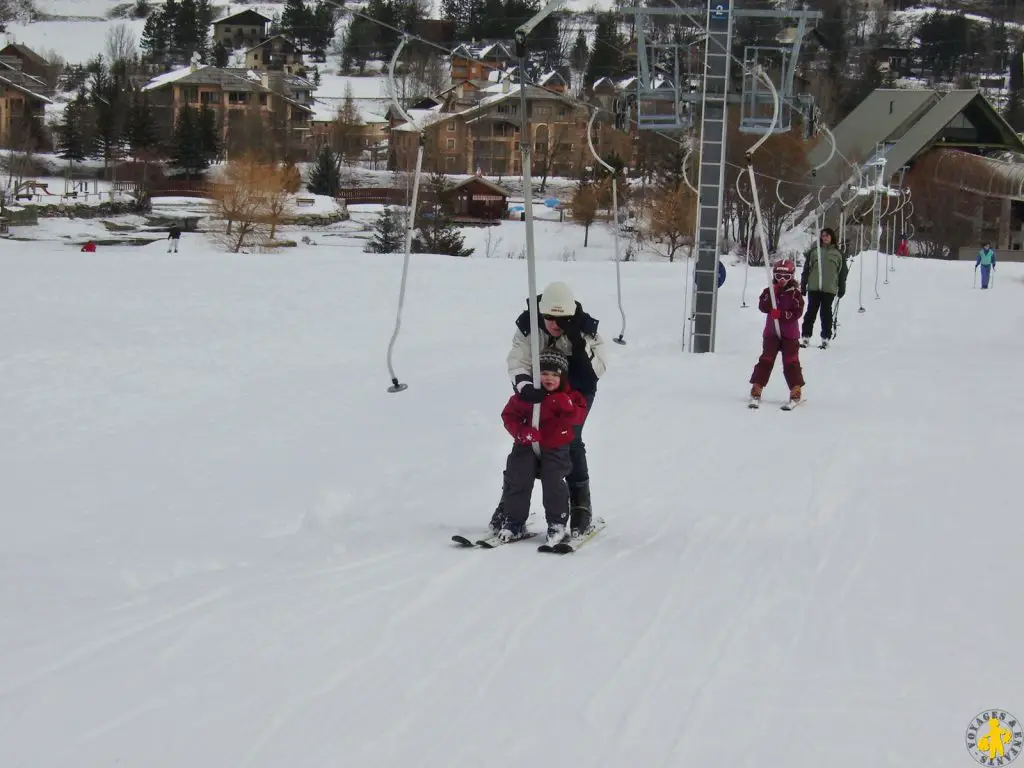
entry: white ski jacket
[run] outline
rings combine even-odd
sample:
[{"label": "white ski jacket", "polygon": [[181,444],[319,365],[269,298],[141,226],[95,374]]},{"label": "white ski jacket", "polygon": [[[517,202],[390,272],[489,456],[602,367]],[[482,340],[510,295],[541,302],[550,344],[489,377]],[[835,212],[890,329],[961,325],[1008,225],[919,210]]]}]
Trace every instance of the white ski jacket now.
[{"label": "white ski jacket", "polygon": [[[556,348],[569,358],[569,377],[571,386],[582,393],[593,395],[596,391],[597,381],[605,373],[607,364],[604,355],[604,344],[599,333],[583,335],[590,370],[579,370],[588,367],[580,365],[572,356],[572,344],[565,334],[555,339],[542,325],[539,330],[541,350]],[[518,393],[522,387],[534,381],[532,369],[531,348],[529,337],[517,329],[512,340],[512,347],[507,358],[509,378]]]}]

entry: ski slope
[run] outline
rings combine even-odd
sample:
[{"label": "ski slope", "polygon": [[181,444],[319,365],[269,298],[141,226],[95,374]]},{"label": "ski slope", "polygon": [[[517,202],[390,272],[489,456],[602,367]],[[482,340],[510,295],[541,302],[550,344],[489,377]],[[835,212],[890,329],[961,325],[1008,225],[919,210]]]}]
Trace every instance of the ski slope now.
[{"label": "ski slope", "polygon": [[[875,300],[871,257],[859,315],[855,267],[834,348],[804,350],[807,404],[790,414],[776,410],[786,392],[777,366],[760,412],[745,408],[749,374],[758,354],[763,314],[741,306],[742,270],[733,267],[721,292],[716,354],[681,354],[683,264],[622,264],[628,346],[609,345],[610,365],[586,428],[596,512],[610,522],[602,536],[573,556],[537,555],[536,539],[490,551],[452,549],[450,534],[481,532],[497,500],[509,441],[498,416],[509,394],[504,358],[527,293],[525,261],[415,256],[394,364],[408,391],[389,395],[385,353],[396,309],[401,258],[319,247],[272,255],[217,255],[186,234],[180,256],[166,256],[162,244],[84,254],[63,245],[0,242],[0,761],[3,768],[219,768],[657,766],[829,768],[970,766],[963,733],[977,712],[998,707],[1023,716],[1020,473],[1024,444],[1024,267],[1000,264],[993,291],[971,290],[971,264],[901,260]],[[611,262],[539,263],[539,283],[567,279],[610,340],[620,329]],[[764,276],[753,270],[746,302],[754,304]]]}]

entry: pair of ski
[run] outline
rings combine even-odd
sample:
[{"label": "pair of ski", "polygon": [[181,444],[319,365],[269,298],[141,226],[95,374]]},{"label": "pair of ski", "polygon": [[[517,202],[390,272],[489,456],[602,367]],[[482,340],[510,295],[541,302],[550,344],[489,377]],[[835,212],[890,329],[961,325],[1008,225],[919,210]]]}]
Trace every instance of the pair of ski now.
[{"label": "pair of ski", "polygon": [[[787,411],[791,411],[805,401],[802,397],[800,400],[793,400],[791,399],[781,405],[779,410]],[[760,398],[751,398],[748,402],[748,409],[759,409],[761,404]]]},{"label": "pair of ski", "polygon": [[[537,551],[541,553],[566,554],[574,553],[591,540],[607,526],[602,518],[596,518],[590,528],[582,535],[566,539],[553,546],[546,543],[540,545]],[[498,535],[493,534],[474,541],[464,536],[457,534],[452,536],[452,541],[464,548],[472,548],[491,549],[504,545],[527,540],[538,536],[540,532],[528,531],[522,537],[506,543]]]}]

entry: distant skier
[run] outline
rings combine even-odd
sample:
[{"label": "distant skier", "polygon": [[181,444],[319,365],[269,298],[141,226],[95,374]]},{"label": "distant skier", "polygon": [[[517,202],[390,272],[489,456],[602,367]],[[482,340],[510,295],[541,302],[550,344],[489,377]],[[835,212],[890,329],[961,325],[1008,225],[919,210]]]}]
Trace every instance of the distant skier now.
[{"label": "distant skier", "polygon": [[827,348],[833,332],[833,303],[837,295],[840,299],[845,294],[848,266],[843,254],[836,245],[835,232],[829,228],[823,228],[820,233],[818,243],[806,251],[804,255],[805,260],[801,277],[800,292],[807,297],[807,308],[803,321],[802,338],[799,346],[808,347],[812,335],[816,316],[820,314],[821,328],[822,348]]},{"label": "distant skier", "polygon": [[[568,362],[568,377],[571,387],[585,397],[587,417],[592,409],[599,379],[606,371],[603,342],[598,332],[598,321],[585,312],[567,284],[553,281],[538,298],[540,350],[557,350],[566,355]],[[585,445],[582,439],[583,422],[574,429],[575,436],[569,447],[572,468],[567,478],[570,498],[570,528],[575,535],[590,528],[592,517],[590,482]],[[537,387],[534,380],[530,338],[531,324],[528,308],[517,317],[512,347],[507,358],[508,372],[515,390],[526,403],[540,403],[548,396],[546,390]],[[498,533],[504,525],[504,502],[499,502],[490,522],[491,531]],[[502,493],[504,499],[507,480]]]},{"label": "distant skier", "polygon": [[84,244],[80,250],[80,252],[85,252],[92,253],[96,252],[97,248],[96,243],[91,240]]},{"label": "distant skier", "polygon": [[900,239],[899,243],[896,249],[896,256],[901,257],[905,257],[909,256],[909,251],[908,240],[906,235],[902,235]]},{"label": "distant skier", "polygon": [[[762,353],[751,375],[751,408],[759,405],[763,389],[767,385],[778,354],[782,353],[784,377],[790,390],[790,401],[800,402],[804,381],[799,356],[799,320],[804,308],[804,298],[794,277],[796,267],[790,259],[783,259],[773,266],[773,284],[762,291],[759,300],[759,309],[767,316],[762,338],[763,344]],[[773,291],[777,308],[773,308],[771,295]]]},{"label": "distant skier", "polygon": [[173,248],[173,253],[178,253],[178,245],[181,235],[181,228],[176,224],[172,224],[169,230],[167,253],[171,253]]},{"label": "distant skier", "polygon": [[[547,544],[554,546],[569,536],[566,525],[569,521],[569,489],[565,479],[572,469],[570,446],[574,439],[574,431],[582,425],[587,413],[587,400],[582,394],[573,390],[569,383],[569,361],[563,353],[553,348],[540,354],[540,389],[546,394],[540,403],[540,421],[537,430],[532,425],[533,404],[518,393],[512,395],[502,412],[503,425],[516,441],[506,462],[502,503],[504,512],[499,537],[507,542],[522,538],[525,532],[535,477],[541,479],[547,528]],[[531,445],[535,442],[540,443],[541,455],[537,457]]]},{"label": "distant skier", "polygon": [[988,289],[991,272],[996,268],[996,255],[995,250],[991,248],[990,244],[986,241],[983,245],[976,259],[976,272],[980,266],[982,289]]}]

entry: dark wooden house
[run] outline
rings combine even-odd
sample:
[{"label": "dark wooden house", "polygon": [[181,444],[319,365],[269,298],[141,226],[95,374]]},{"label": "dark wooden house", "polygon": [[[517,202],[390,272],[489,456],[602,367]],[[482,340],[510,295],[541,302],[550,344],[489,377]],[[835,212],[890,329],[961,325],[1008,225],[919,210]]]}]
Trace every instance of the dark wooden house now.
[{"label": "dark wooden house", "polygon": [[489,220],[496,220],[504,218],[507,209],[508,191],[480,176],[473,176],[455,185],[445,192],[446,202],[450,204],[454,215],[476,219]]}]

